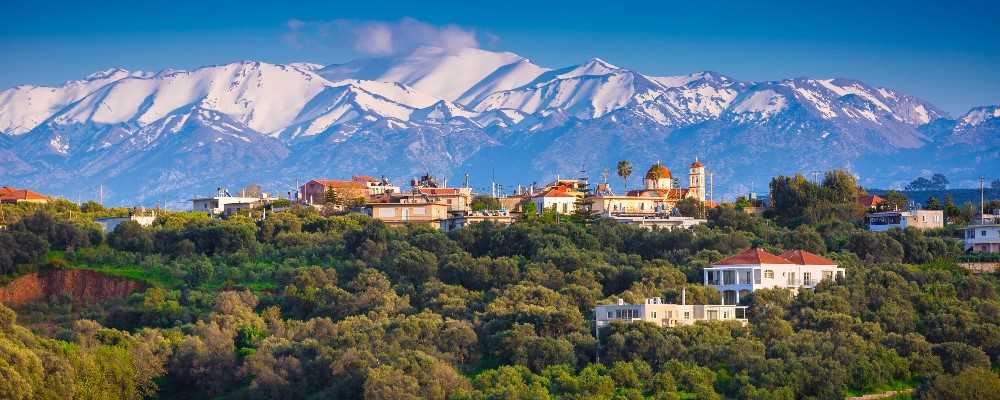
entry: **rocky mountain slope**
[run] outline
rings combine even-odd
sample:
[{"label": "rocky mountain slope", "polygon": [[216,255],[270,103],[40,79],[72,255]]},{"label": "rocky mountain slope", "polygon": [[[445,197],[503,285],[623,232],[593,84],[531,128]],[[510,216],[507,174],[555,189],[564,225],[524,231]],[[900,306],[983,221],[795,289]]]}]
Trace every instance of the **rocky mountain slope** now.
[{"label": "rocky mountain slope", "polygon": [[305,63],[279,65],[248,61],[184,71],[138,72],[113,69],[55,87],[20,86],[0,92],[0,182],[68,196],[90,198],[95,185],[104,185],[113,204],[165,202],[181,207],[180,200],[221,186],[255,182],[283,194],[305,179],[356,174],[385,175],[400,181],[426,171],[458,181],[467,172],[480,187],[493,178],[511,186],[587,172],[593,179],[620,159],[629,159],[638,167],[659,160],[680,174],[696,156],[708,164],[720,196],[765,189],[767,178],[776,174],[849,167],[869,186],[891,186],[928,171],[944,172],[957,183],[1000,168],[1000,107],[979,107],[955,119],[925,101],[888,88],[874,87],[856,80],[800,78],[769,82],[740,81],[711,71],[664,77],[647,75],[595,58],[574,66],[553,69],[539,66],[516,54],[469,49],[454,51],[423,47],[410,54],[323,66]]}]

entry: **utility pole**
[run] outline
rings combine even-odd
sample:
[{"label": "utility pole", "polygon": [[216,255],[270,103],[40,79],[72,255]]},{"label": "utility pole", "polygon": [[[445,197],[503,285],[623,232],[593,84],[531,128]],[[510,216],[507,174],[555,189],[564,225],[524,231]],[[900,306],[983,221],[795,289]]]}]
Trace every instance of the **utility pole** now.
[{"label": "utility pole", "polygon": [[710,201],[714,202],[714,172],[710,172],[709,174],[710,186],[710,196],[709,194]]},{"label": "utility pole", "polygon": [[980,214],[981,224],[985,224],[984,203],[985,203],[984,188],[984,177],[981,176],[979,179],[980,180],[981,200]]}]

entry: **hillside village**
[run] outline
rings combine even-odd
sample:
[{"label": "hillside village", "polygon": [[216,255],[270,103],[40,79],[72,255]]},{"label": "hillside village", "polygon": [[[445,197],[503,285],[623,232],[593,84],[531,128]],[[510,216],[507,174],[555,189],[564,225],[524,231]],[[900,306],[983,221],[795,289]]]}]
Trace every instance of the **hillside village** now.
[{"label": "hillside village", "polygon": [[[422,226],[448,233],[479,222],[505,227],[519,220],[545,218],[557,221],[562,218],[589,221],[603,219],[648,230],[690,229],[706,222],[707,212],[721,205],[712,199],[712,182],[704,163],[696,159],[687,166],[687,187],[683,187],[668,167],[657,160],[642,173],[639,188],[628,188],[633,166],[627,161],[618,162],[617,175],[625,181],[625,193],[615,193],[609,184],[606,170],[602,182],[591,184],[588,178],[558,178],[542,186],[528,185],[515,187],[508,195],[499,185],[494,185],[490,194],[476,193],[467,185],[452,187],[428,174],[412,179],[404,190],[385,177],[354,176],[349,179],[314,178],[281,196],[272,195],[253,185],[234,194],[221,186],[213,196],[191,199],[191,211],[220,219],[243,216],[262,221],[272,214],[298,207],[312,208],[324,215],[364,214],[389,226]],[[736,320],[745,323],[748,313],[740,301],[754,291],[763,288],[785,288],[796,294],[802,288],[814,288],[821,282],[843,279],[848,272],[834,261],[802,249],[792,249],[776,255],[755,246],[715,262],[703,269],[703,284],[720,292],[721,304],[665,304],[658,298],[647,298],[643,304],[627,304],[620,298],[616,304],[600,305],[594,309],[596,326],[604,326],[613,321],[654,321],[665,326],[688,325],[700,320]],[[941,229],[945,226],[945,210],[916,208],[912,202],[900,201],[898,192],[890,192],[887,197],[861,193],[854,201],[859,209],[864,211],[863,225],[872,232],[912,229],[925,230]],[[980,212],[962,231],[963,250],[970,255],[1000,255],[1000,217]],[[105,217],[94,220],[108,233],[123,222],[130,221],[148,227],[156,221],[156,210],[133,208],[124,216]],[[45,203],[49,198],[29,190],[4,187],[0,191],[0,202],[15,204],[22,202]],[[763,214],[771,208],[771,198],[749,195],[728,205],[748,214]]]},{"label": "hillside village", "polygon": [[[152,208],[106,208],[95,200],[78,204],[23,188],[0,187],[0,276],[10,282],[0,288],[0,312],[10,305],[37,334],[77,340],[88,350],[116,345],[89,338],[88,329],[129,338],[135,357],[159,369],[147,373],[166,377],[146,389],[182,397],[277,389],[296,399],[323,389],[339,398],[368,399],[373,388],[393,388],[397,379],[410,379],[418,398],[460,398],[466,389],[481,394],[495,389],[487,380],[503,372],[537,380],[560,371],[590,385],[605,378],[638,392],[670,398],[720,393],[729,398],[753,399],[772,391],[819,398],[841,398],[849,394],[924,393],[951,388],[954,374],[982,374],[1000,354],[990,313],[1000,252],[1000,200],[984,197],[980,209],[930,197],[920,205],[895,191],[867,194],[846,171],[828,171],[820,182],[799,175],[774,177],[767,192],[721,202],[714,197],[711,163],[696,159],[634,167],[622,160],[614,171],[628,189],[614,192],[606,171],[598,183],[579,177],[478,193],[464,182],[455,186],[427,174],[400,186],[385,176],[315,177],[284,193],[269,193],[256,184],[192,199],[186,212]],[[447,375],[447,385],[418,368],[396,366],[404,378],[380,381],[378,367],[360,367],[361,379],[316,358],[312,345],[341,363],[357,362],[344,348],[397,366],[398,348]],[[821,357],[828,375],[799,385],[768,375],[807,371],[815,361],[788,361],[779,348],[847,340],[858,342],[828,354],[822,349],[799,349],[803,357]],[[293,366],[268,361],[282,357],[317,364],[323,378],[296,386],[267,380],[276,374],[293,377],[306,374]],[[655,369],[663,382],[648,386],[613,380],[624,369]],[[724,379],[731,371],[747,375],[758,389],[748,394]],[[844,352],[878,366],[847,375],[854,362],[838,360]],[[729,360],[734,349],[760,359],[754,362]],[[155,353],[142,341],[155,339],[169,353]],[[547,383],[541,391],[564,394],[562,386]],[[969,322],[942,331],[960,314]],[[361,339],[390,345],[344,345]],[[712,381],[683,380],[696,373],[711,377]],[[186,372],[210,364],[203,377]],[[930,293],[951,303],[921,300]],[[97,322],[65,322],[89,315]]]}]

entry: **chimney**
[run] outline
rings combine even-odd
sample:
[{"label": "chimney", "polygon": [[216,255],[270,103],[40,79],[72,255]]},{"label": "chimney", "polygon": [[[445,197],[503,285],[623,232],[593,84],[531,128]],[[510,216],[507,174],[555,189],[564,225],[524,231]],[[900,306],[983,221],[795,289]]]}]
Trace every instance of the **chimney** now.
[{"label": "chimney", "polygon": [[622,298],[618,298],[617,301],[617,305],[624,305],[624,300]]},{"label": "chimney", "polygon": [[686,287],[683,287],[682,290],[682,305],[686,305]]}]

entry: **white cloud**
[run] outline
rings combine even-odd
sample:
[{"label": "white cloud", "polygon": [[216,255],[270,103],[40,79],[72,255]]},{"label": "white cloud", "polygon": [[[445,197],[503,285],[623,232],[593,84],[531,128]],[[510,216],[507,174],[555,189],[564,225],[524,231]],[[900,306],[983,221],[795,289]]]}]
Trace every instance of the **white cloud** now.
[{"label": "white cloud", "polygon": [[[362,21],[341,19],[330,21],[305,21],[293,19],[286,23],[287,31],[282,38],[285,43],[296,48],[316,45],[323,46],[347,42],[357,52],[369,55],[391,55],[410,51],[418,47],[427,46],[439,47],[448,50],[479,47],[479,40],[475,31],[451,24],[440,26],[429,24],[410,17],[405,17],[397,21]],[[495,41],[496,37],[488,37],[490,41]]]}]

